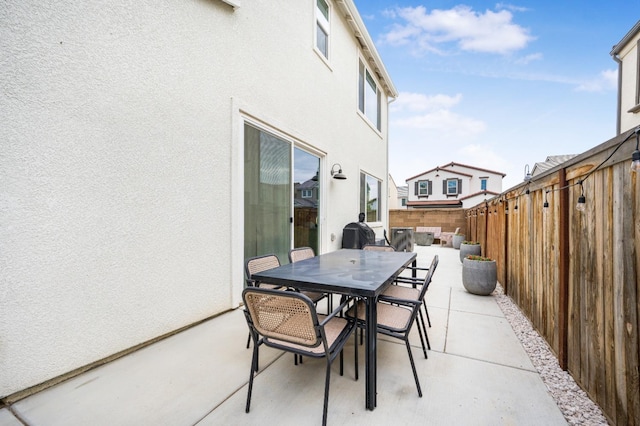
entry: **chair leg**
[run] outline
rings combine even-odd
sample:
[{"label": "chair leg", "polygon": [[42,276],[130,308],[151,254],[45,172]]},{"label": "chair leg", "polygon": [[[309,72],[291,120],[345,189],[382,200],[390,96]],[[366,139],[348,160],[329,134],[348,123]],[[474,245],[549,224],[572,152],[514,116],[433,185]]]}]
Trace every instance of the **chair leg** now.
[{"label": "chair leg", "polygon": [[250,375],[248,387],[248,392],[245,413],[249,413],[250,409],[250,405],[252,392],[253,381],[254,377],[254,373],[258,368],[258,348],[255,344],[254,348],[251,366],[250,371]]},{"label": "chair leg", "polygon": [[419,397],[422,397],[422,393],[420,385],[419,380],[413,358],[410,345],[408,339],[408,337],[405,341],[406,346],[408,353],[413,373],[417,388]]},{"label": "chair leg", "polygon": [[423,303],[424,310],[426,315],[428,324],[431,329],[431,324],[429,315],[426,303]]},{"label": "chair leg", "polygon": [[329,393],[330,380],[331,368],[331,363],[329,359],[327,357],[327,368],[326,372],[325,391],[324,395],[323,418],[322,426],[326,426],[327,422],[328,401]]},{"label": "chair leg", "polygon": [[428,336],[427,329],[424,320],[424,318],[421,311],[419,311],[419,315],[422,326],[423,332],[424,330],[424,335],[428,349],[431,350],[430,342]]},{"label": "chair leg", "polygon": [[354,354],[355,374],[355,379],[357,382],[358,378],[359,371],[358,364],[358,349],[357,334],[358,336],[357,329],[354,331]]},{"label": "chair leg", "polygon": [[250,331],[247,339],[246,349],[247,347],[247,350],[250,346],[251,334]]},{"label": "chair leg", "polygon": [[[428,357],[426,349],[425,342],[423,335],[423,330],[424,326],[421,323],[419,319],[416,319],[415,322],[416,327],[417,327],[423,352],[426,360]],[[426,331],[425,329],[425,333],[426,335]]]}]

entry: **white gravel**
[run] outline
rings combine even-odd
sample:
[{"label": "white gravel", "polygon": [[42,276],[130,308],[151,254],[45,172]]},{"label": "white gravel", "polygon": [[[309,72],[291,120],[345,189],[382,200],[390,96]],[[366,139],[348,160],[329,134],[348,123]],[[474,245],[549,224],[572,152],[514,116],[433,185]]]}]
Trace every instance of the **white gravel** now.
[{"label": "white gravel", "polygon": [[503,289],[499,284],[493,294],[496,298],[497,302],[519,339],[532,362],[567,421],[571,425],[605,425],[609,424],[600,409],[576,383],[571,375],[560,368],[558,361],[543,338],[538,333],[510,297],[504,295]]}]

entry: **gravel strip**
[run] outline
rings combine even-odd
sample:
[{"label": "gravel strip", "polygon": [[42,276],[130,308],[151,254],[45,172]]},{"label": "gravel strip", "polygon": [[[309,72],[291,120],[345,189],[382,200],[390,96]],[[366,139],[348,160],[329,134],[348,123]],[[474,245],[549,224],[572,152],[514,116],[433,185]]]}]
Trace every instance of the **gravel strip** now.
[{"label": "gravel strip", "polygon": [[605,425],[609,424],[600,409],[576,383],[569,373],[561,369],[556,358],[546,342],[538,333],[510,297],[504,295],[503,289],[499,284],[493,294],[496,298],[497,302],[516,334],[533,364],[539,373],[549,392],[554,399],[569,425]]}]

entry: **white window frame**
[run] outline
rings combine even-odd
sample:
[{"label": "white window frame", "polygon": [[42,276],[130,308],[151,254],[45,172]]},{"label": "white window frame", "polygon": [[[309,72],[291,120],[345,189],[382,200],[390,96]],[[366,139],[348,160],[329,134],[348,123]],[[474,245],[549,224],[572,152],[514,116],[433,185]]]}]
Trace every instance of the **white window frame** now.
[{"label": "white window frame", "polygon": [[[417,196],[419,197],[423,197],[431,195],[429,191],[429,180],[419,180],[418,183],[418,192]],[[423,189],[422,184],[426,185]]]},{"label": "white window frame", "polygon": [[[331,6],[329,0],[314,0],[315,8],[314,40],[314,48],[321,56],[323,58],[328,61],[330,57],[330,28]],[[319,40],[318,35],[318,31],[322,31],[326,36],[326,53],[318,46]],[[327,6],[327,15],[326,18],[318,5],[319,1],[324,2]]]},{"label": "white window frame", "polygon": [[[447,179],[446,182],[447,191],[446,195],[448,196],[453,195],[459,195],[458,182],[459,184],[458,179]],[[455,183],[455,185],[456,186],[452,187],[451,182]],[[452,189],[454,189],[453,193]]]},{"label": "white window frame", "polygon": [[[363,60],[359,57],[358,72],[358,109],[363,116],[369,121],[378,132],[381,132],[381,93],[380,86],[374,77],[374,75]],[[375,96],[375,107],[372,107],[374,100],[371,99],[371,96]]]},{"label": "white window frame", "polygon": [[[481,177],[480,180],[480,188],[482,191],[486,191],[488,186],[488,178],[486,177]],[[484,183],[484,187],[483,189],[483,185]]]},{"label": "white window frame", "polygon": [[[371,223],[374,222],[380,222],[382,219],[382,204],[381,206],[382,198],[382,180],[379,179],[362,171],[360,173],[360,183],[359,206],[362,211],[365,215],[365,222]],[[376,217],[373,221],[368,216],[367,208],[366,207],[368,203],[374,199],[365,199],[366,194],[363,190],[362,179],[364,177],[365,186],[369,179],[373,180],[377,182],[377,204]]]},{"label": "white window frame", "polygon": [[313,190],[308,189],[304,189],[302,190],[301,191],[301,198],[312,198],[313,196]]}]

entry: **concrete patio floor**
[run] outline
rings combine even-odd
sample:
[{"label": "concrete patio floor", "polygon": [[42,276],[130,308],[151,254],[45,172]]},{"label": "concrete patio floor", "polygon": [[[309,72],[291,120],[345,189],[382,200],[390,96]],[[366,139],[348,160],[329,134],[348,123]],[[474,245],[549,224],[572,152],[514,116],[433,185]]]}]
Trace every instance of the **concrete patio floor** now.
[{"label": "concrete patio floor", "polygon": [[[255,379],[250,413],[244,413],[252,351],[246,349],[247,327],[241,309],[236,309],[161,341],[0,409],[0,426],[103,425],[290,425],[321,424],[325,361],[305,358],[303,365],[294,366],[292,355],[262,347],[260,353],[260,370]],[[433,256],[438,253],[440,262],[426,297],[432,324],[428,331],[432,349],[425,360],[415,330],[411,342],[424,397],[418,397],[404,343],[380,336],[378,346],[378,406],[373,412],[365,409],[363,349],[359,351],[360,381],[354,381],[353,346],[352,340],[345,349],[345,375],[340,377],[337,362],[333,366],[330,391],[328,423],[356,425],[410,424],[449,425],[561,425],[567,424],[493,297],[474,296],[465,291],[461,282],[461,267],[458,250],[435,246],[415,246],[419,266],[428,266]]]}]

